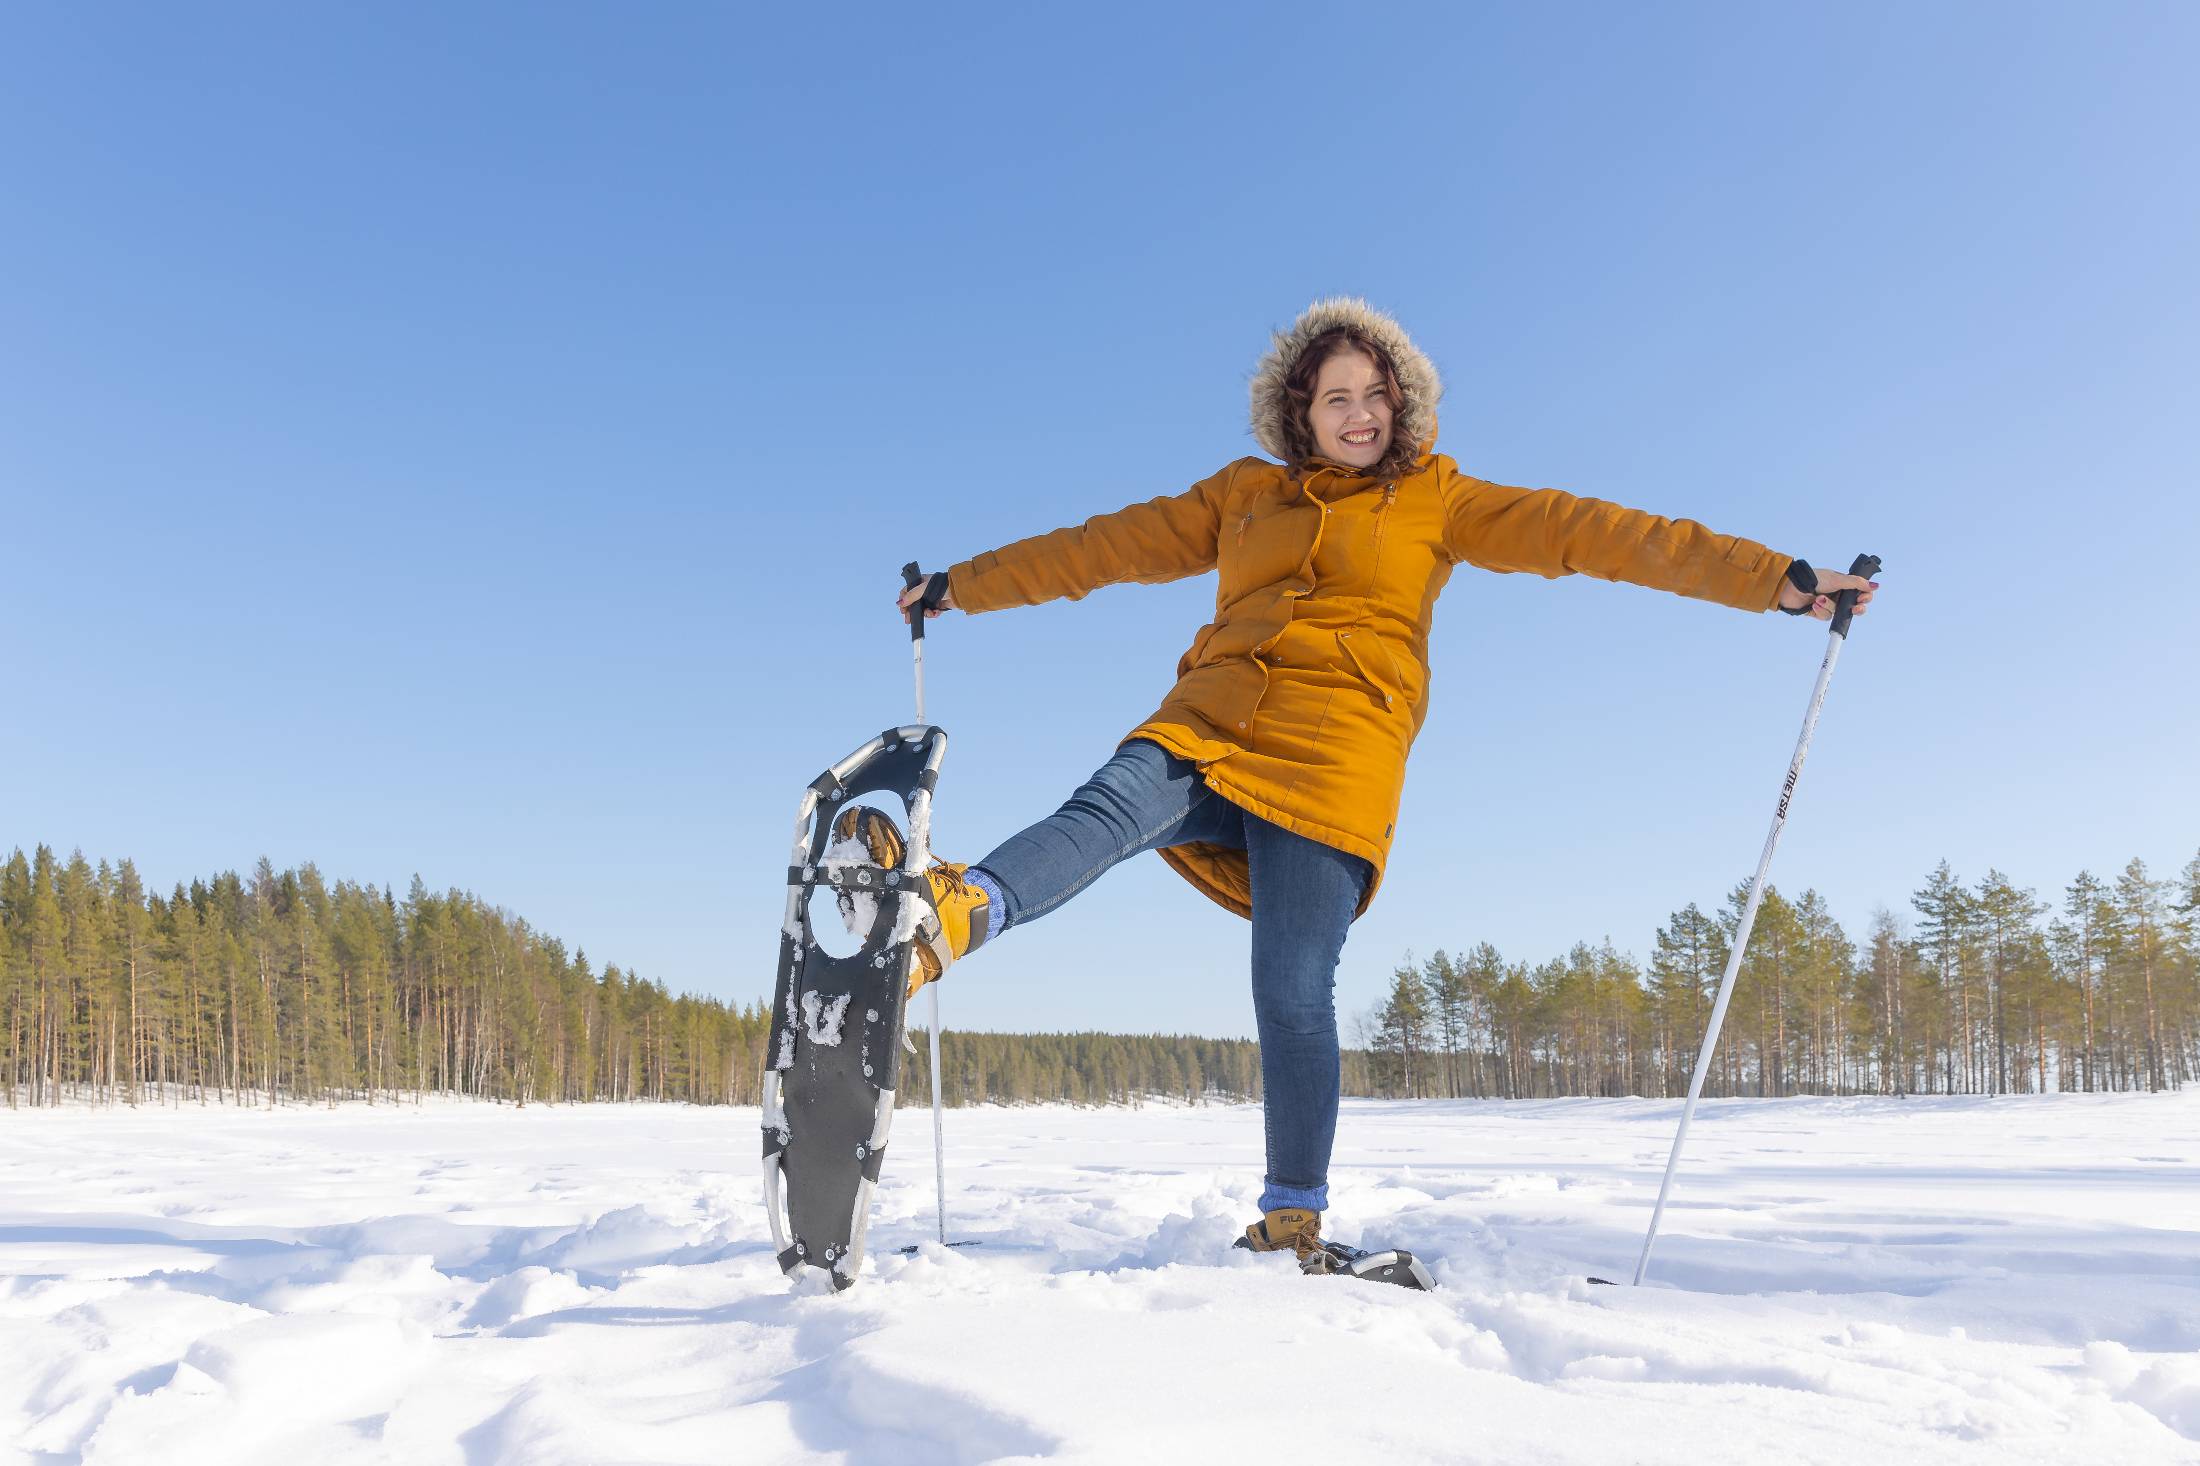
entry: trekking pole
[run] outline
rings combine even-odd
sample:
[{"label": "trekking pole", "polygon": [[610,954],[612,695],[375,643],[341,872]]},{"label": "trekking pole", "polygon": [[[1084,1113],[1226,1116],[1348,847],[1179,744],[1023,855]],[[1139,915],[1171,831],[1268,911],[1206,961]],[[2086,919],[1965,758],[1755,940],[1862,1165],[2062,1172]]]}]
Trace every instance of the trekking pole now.
[{"label": "trekking pole", "polygon": [[[941,1077],[939,983],[929,983],[929,1053],[934,1125],[936,1182],[939,1241],[947,1246],[945,1195],[942,1082]],[[907,588],[925,585],[924,594],[909,606],[915,685],[915,712],[918,725],[926,724],[924,684],[924,642],[926,614],[937,606],[945,588],[945,574],[936,573],[927,579],[915,561],[907,563],[902,571]]]},{"label": "trekking pole", "polygon": [[[1701,1092],[1765,886],[1765,879],[1786,821],[1790,805],[1827,692],[1831,676],[1846,639],[1858,594],[1853,588],[1838,593],[1826,650],[1797,745],[1778,798],[1773,822],[1761,854],[1704,1037],[1656,1203],[1633,1277],[1633,1285],[1642,1284],[1694,1110]],[[1880,571],[1880,563],[1876,556],[1859,555],[1849,573],[1869,579]]]}]

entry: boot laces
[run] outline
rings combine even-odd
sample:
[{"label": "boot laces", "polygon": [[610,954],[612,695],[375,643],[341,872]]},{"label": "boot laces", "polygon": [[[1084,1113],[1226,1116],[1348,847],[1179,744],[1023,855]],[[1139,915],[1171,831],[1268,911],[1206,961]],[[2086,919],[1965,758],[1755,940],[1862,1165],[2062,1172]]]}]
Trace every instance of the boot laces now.
[{"label": "boot laces", "polygon": [[952,864],[942,861],[935,860],[928,873],[941,882],[947,894],[960,898],[972,898],[978,894],[977,889],[967,881],[967,864]]},{"label": "boot laces", "polygon": [[1319,1222],[1318,1217],[1296,1231],[1289,1239],[1293,1250],[1302,1266],[1318,1265],[1327,1258],[1319,1234]]},{"label": "boot laces", "polygon": [[1279,1245],[1287,1245],[1293,1253],[1302,1271],[1310,1273],[1330,1273],[1338,1270],[1340,1265],[1337,1256],[1328,1249],[1321,1237],[1321,1218],[1317,1213],[1300,1227],[1280,1238],[1274,1239]]}]

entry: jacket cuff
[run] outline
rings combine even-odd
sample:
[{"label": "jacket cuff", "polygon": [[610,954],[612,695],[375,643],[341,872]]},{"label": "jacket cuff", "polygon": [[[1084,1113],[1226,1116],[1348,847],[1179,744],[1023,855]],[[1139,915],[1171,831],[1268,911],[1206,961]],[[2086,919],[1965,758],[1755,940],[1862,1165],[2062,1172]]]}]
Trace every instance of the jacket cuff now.
[{"label": "jacket cuff", "polygon": [[1788,583],[1788,568],[1797,561],[1794,557],[1768,550],[1758,568],[1756,584],[1757,595],[1754,603],[1760,612],[1781,610],[1779,603],[1780,588]]},{"label": "jacket cuff", "polygon": [[976,613],[998,608],[998,602],[987,600],[987,572],[998,562],[995,552],[989,551],[950,566],[947,572],[950,591],[958,609],[968,613]]}]

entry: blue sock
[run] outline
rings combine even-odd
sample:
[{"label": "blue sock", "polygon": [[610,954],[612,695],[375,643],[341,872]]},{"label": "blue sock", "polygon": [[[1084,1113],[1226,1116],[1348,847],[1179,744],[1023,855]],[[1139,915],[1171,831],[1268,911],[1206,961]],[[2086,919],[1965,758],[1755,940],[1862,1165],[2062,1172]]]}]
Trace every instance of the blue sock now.
[{"label": "blue sock", "polygon": [[980,867],[972,866],[967,869],[965,875],[969,883],[979,888],[987,896],[987,911],[988,925],[986,935],[987,942],[1000,933],[1006,923],[1006,906],[1002,890],[993,876]]},{"label": "blue sock", "polygon": [[1326,1211],[1327,1182],[1312,1188],[1290,1187],[1267,1181],[1258,1204],[1261,1211],[1266,1212],[1291,1207],[1320,1212]]}]

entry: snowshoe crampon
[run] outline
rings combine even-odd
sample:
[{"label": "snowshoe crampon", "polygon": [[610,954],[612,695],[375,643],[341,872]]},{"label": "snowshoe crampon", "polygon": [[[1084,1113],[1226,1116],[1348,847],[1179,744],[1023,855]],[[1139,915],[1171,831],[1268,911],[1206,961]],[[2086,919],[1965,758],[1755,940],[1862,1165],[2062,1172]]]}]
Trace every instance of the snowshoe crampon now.
[{"label": "snowshoe crampon", "polygon": [[[915,725],[887,730],[836,763],[808,787],[797,816],[762,1097],[764,1194],[778,1262],[790,1278],[807,1266],[828,1270],[836,1290],[852,1286],[861,1267],[872,1196],[885,1153],[895,1100],[912,948],[931,913],[925,878],[931,798],[948,740],[937,726]],[[901,862],[889,869],[834,841],[834,820],[858,798],[878,792],[899,796],[909,819]],[[844,921],[863,935],[860,948],[850,956],[834,956],[820,945],[811,923],[812,896],[830,889]]]}]

